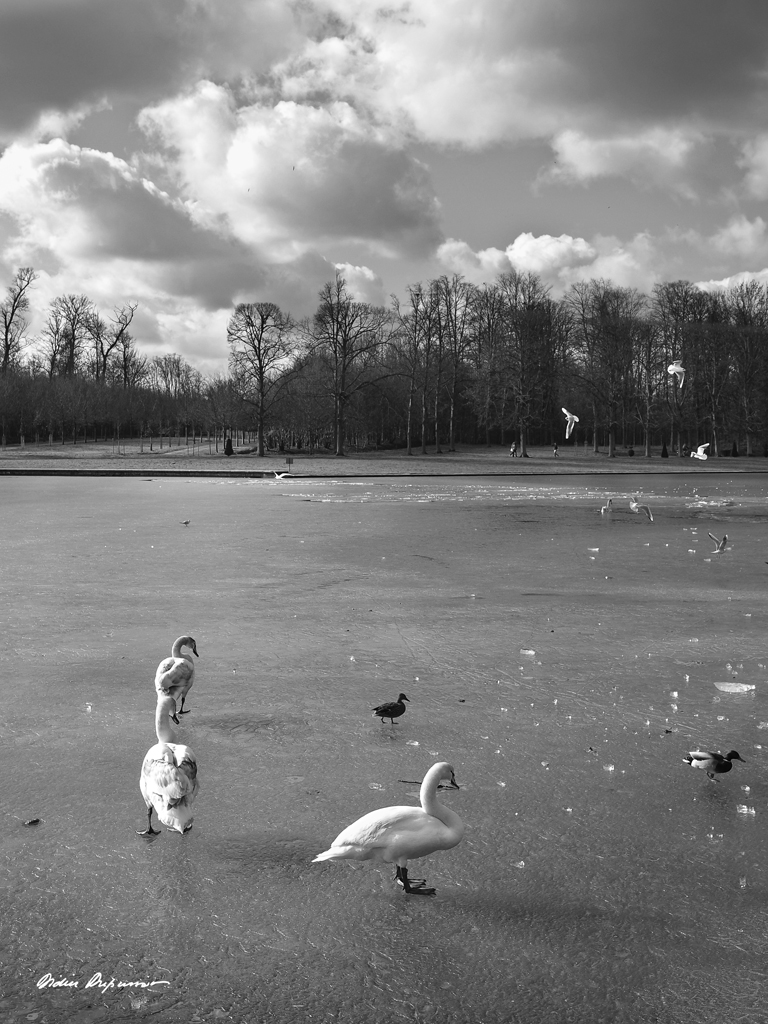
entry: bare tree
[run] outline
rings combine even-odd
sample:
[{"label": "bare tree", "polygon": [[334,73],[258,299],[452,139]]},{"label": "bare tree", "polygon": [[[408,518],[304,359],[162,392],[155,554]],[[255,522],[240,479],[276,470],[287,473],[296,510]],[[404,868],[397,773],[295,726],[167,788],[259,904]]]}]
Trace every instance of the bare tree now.
[{"label": "bare tree", "polygon": [[69,294],[55,298],[52,304],[52,311],[56,311],[60,318],[63,329],[63,347],[60,364],[60,372],[65,376],[73,376],[78,368],[82,352],[88,333],[89,324],[95,313],[94,303],[84,295]]},{"label": "bare tree", "polygon": [[335,452],[337,457],[345,456],[345,414],[350,397],[390,373],[379,362],[393,320],[386,309],[354,301],[347,291],[344,278],[337,274],[334,282],[328,282],[320,292],[320,304],[311,322],[304,327],[310,353],[320,358],[325,364],[328,374],[328,389],[334,400]]},{"label": "bare tree", "polygon": [[0,343],[2,347],[2,353],[0,357],[0,374],[5,375],[13,364],[18,360],[22,346],[22,341],[27,324],[24,314],[30,306],[27,291],[38,277],[32,267],[22,267],[17,270],[14,280],[7,290],[6,297],[0,304]]},{"label": "bare tree", "polygon": [[292,339],[293,322],[274,302],[238,303],[228,325],[227,334],[230,347],[230,368],[233,381],[243,400],[254,408],[256,417],[259,456],[264,456],[264,438],[266,418],[279,399],[287,384],[300,368],[300,363],[290,358],[296,347]]}]

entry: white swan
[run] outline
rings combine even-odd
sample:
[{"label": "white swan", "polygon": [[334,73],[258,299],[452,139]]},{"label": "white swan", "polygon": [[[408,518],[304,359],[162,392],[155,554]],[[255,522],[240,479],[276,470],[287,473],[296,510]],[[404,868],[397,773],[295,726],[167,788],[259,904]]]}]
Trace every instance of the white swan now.
[{"label": "white swan", "polygon": [[612,499],[608,497],[606,505],[601,508],[601,515],[609,514],[613,512],[612,505]]},{"label": "white swan", "polygon": [[174,697],[162,695],[158,698],[156,712],[156,731],[158,742],[149,749],[143,761],[140,779],[140,787],[147,809],[147,829],[137,834],[146,836],[159,834],[159,830],[152,829],[152,810],[156,812],[159,820],[170,829],[185,833],[192,827],[193,819],[191,807],[198,790],[196,757],[190,747],[174,742],[176,736],[169,721],[175,711]]},{"label": "white swan", "polygon": [[370,860],[397,865],[395,879],[408,894],[433,895],[435,890],[426,886],[425,879],[409,879],[407,872],[407,860],[426,856],[436,851],[454,848],[463,838],[464,826],[457,814],[437,800],[437,790],[441,780],[448,780],[447,788],[458,789],[452,766],[445,762],[438,762],[431,767],[424,778],[420,790],[421,807],[405,806],[384,807],[364,815],[341,832],[326,851],[314,858],[313,862],[328,860]]},{"label": "white swan", "polygon": [[[174,642],[171,657],[163,660],[156,671],[155,686],[158,696],[168,695],[181,702],[178,714],[190,713],[184,710],[184,701],[193,684],[195,675],[195,667],[190,652],[182,653],[182,648],[189,647],[194,657],[199,657],[196,647],[196,641],[190,636],[181,636]],[[172,719],[178,724],[178,719],[175,712]]]},{"label": "white swan", "polygon": [[563,407],[562,406],[562,411],[567,420],[565,436],[567,440],[571,436],[575,423],[579,423],[579,418]]},{"label": "white swan", "polygon": [[709,447],[711,443],[706,443],[699,446],[698,447],[696,452],[691,452],[691,457],[704,461],[707,461],[708,455],[704,450]]},{"label": "white swan", "polygon": [[639,495],[630,498],[629,505],[632,512],[639,514],[640,512],[644,512],[648,517],[651,522],[653,522],[653,516],[649,506],[645,504],[639,504],[638,501]]},{"label": "white swan", "polygon": [[681,389],[683,386],[686,372],[679,359],[676,360],[668,366],[668,373],[673,376],[677,377],[678,384]]}]

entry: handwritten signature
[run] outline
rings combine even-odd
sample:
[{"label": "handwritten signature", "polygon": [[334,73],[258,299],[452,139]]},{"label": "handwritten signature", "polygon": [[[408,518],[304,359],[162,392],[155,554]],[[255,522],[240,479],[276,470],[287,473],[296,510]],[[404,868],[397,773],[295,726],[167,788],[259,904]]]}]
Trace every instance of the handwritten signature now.
[{"label": "handwritten signature", "polygon": [[[104,993],[108,991],[129,988],[149,988],[160,985],[171,985],[170,981],[166,980],[143,981],[145,980],[119,981],[113,977],[105,979],[101,972],[97,972],[83,985],[84,989],[98,988]],[[81,988],[81,981],[64,977],[57,979],[48,972],[38,979],[36,985],[37,989],[56,988]]]}]

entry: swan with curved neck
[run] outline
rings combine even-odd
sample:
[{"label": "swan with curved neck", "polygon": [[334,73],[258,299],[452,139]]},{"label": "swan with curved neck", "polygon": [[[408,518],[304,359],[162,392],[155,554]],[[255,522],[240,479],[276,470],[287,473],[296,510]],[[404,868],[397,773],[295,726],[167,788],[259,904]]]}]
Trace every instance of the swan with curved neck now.
[{"label": "swan with curved neck", "polygon": [[175,700],[172,696],[162,695],[158,698],[156,713],[156,733],[158,742],[149,749],[144,759],[141,771],[140,786],[147,809],[147,829],[137,834],[147,836],[160,834],[152,828],[152,815],[153,809],[162,823],[172,830],[185,834],[192,827],[193,817],[191,806],[196,797],[198,789],[196,757],[190,747],[176,742],[176,735],[170,723],[175,711]]},{"label": "swan with curved neck", "polygon": [[[184,710],[184,704],[186,697],[194,682],[195,672],[195,666],[191,656],[199,657],[194,638],[186,635],[177,638],[173,645],[171,657],[163,660],[158,667],[155,678],[155,686],[158,696],[168,695],[174,698],[176,702],[180,701],[181,705],[178,714],[190,713]],[[173,719],[178,725],[177,713],[174,710]],[[183,652],[184,647],[190,648],[191,652]]]},{"label": "swan with curved neck", "polygon": [[330,848],[314,858],[313,862],[328,860],[370,860],[397,865],[395,879],[408,894],[433,895],[436,889],[426,887],[425,879],[408,878],[407,860],[423,857],[437,851],[450,849],[458,845],[464,835],[464,825],[458,815],[437,799],[437,790],[442,780],[447,782],[447,788],[458,789],[453,767],[444,761],[431,766],[420,787],[420,807],[406,806],[385,807],[368,813],[344,829],[333,842]]}]

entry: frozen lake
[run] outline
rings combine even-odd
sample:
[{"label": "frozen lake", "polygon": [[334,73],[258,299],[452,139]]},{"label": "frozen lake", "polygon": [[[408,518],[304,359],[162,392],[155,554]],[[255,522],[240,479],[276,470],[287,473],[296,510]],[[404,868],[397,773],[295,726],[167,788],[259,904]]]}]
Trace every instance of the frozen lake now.
[{"label": "frozen lake", "polygon": [[[120,1020],[274,1022],[546,1024],[763,1022],[768,915],[765,845],[768,816],[768,503],[763,476],[697,476],[308,480],[6,478],[1,481],[2,563],[0,913],[4,967],[0,1020],[49,1024]],[[394,868],[311,862],[357,816],[382,805],[415,802],[418,781],[435,760],[450,760],[462,789],[440,795],[467,825],[462,845],[412,865],[438,892],[433,899],[406,896],[393,882]],[[177,635],[192,633],[201,656],[179,737],[197,753],[201,784],[192,832],[140,839],[146,816],[137,780],[143,756],[154,740],[154,671]],[[745,761],[715,783],[680,760],[694,748],[739,751]],[[412,702],[396,726],[383,725],[369,710],[403,690]],[[637,484],[656,521],[628,511]],[[118,981],[168,984],[117,989]],[[718,555],[708,533],[729,541]],[[37,988],[46,974],[65,986]],[[599,515],[609,495],[616,512]]]}]

